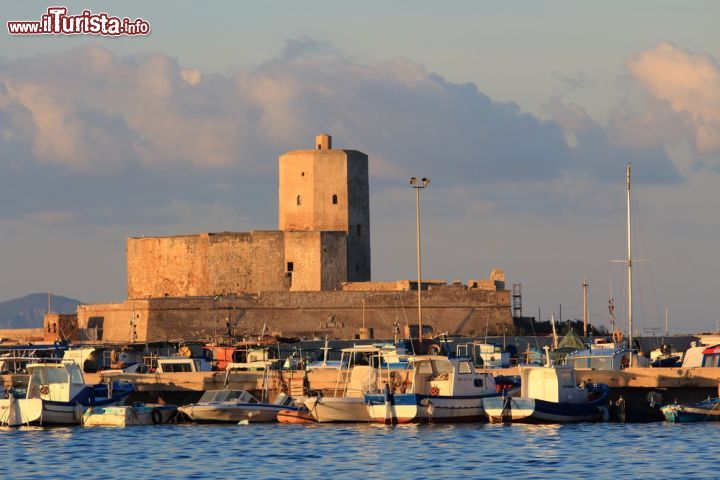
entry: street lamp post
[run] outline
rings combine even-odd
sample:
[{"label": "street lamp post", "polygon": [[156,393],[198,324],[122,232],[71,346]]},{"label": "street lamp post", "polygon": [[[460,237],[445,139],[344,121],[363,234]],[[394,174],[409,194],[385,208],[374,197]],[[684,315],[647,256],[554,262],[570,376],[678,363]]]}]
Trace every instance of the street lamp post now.
[{"label": "street lamp post", "polygon": [[416,216],[417,250],[417,287],[418,309],[418,334],[421,351],[422,349],[422,318],[421,283],[422,279],[421,260],[421,247],[420,224],[420,190],[425,188],[429,185],[430,181],[428,178],[422,178],[419,182],[416,177],[410,177],[410,186],[416,190]]}]

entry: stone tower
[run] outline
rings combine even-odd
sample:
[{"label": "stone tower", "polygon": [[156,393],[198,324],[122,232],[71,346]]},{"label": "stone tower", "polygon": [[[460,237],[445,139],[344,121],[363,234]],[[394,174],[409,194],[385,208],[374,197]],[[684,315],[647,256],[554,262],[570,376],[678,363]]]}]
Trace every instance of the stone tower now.
[{"label": "stone tower", "polygon": [[333,149],[331,135],[321,134],[316,137],[314,150],[292,150],[279,157],[279,229],[285,231],[344,231],[347,236],[347,281],[369,281],[371,277],[368,164],[368,155],[354,150]]}]

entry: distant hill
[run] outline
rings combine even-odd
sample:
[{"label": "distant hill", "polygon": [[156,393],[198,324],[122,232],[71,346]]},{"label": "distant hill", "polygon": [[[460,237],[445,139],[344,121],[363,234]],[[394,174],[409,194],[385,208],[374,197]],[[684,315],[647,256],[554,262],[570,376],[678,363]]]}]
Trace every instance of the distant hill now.
[{"label": "distant hill", "polygon": [[[0,302],[0,329],[15,328],[39,328],[43,326],[43,316],[47,313],[48,301],[48,293],[35,293],[19,298]],[[58,313],[75,313],[77,306],[80,302],[77,300],[62,296],[52,295],[51,300],[52,311]]]}]

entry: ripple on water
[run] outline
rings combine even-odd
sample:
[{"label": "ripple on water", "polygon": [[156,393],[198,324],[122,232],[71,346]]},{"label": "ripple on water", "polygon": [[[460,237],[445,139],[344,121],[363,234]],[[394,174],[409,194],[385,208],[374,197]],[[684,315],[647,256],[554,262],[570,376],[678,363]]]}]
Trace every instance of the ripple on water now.
[{"label": "ripple on water", "polygon": [[720,424],[673,425],[658,423],[644,425],[594,424],[537,426],[531,425],[443,425],[386,427],[381,425],[175,425],[125,428],[38,428],[0,429],[0,464],[3,468],[2,478],[36,478],[42,476],[57,478],[145,478],[150,475],[165,478],[236,478],[247,475],[263,478],[314,476],[361,476],[365,478],[451,478],[459,476],[469,478],[511,476],[518,478],[575,478],[580,477],[609,478],[617,476],[667,478],[672,471],[682,478],[716,476],[715,452],[704,447],[720,442]]}]

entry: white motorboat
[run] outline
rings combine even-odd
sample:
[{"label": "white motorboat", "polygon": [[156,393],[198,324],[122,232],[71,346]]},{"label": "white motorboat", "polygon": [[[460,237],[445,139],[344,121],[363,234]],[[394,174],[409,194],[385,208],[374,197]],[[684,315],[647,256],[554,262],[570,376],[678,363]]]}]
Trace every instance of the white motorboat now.
[{"label": "white motorboat", "polygon": [[369,422],[370,418],[366,407],[365,398],[365,393],[375,393],[380,391],[378,384],[378,369],[382,360],[383,348],[376,346],[369,345],[365,346],[358,346],[342,349],[340,365],[348,365],[348,368],[338,370],[333,396],[325,395],[314,396],[305,398],[305,405],[314,419],[321,423],[332,422]]},{"label": "white motorboat", "polygon": [[14,426],[29,424],[80,424],[82,416],[88,407],[117,405],[122,403],[133,390],[133,386],[126,382],[113,382],[109,384],[90,385],[85,383],[79,365],[70,361],[27,364],[27,369],[30,376],[25,399],[12,397],[0,400],[0,424]]},{"label": "white motorboat", "polygon": [[250,393],[244,390],[210,390],[205,392],[197,403],[179,407],[178,411],[188,416],[191,420],[201,423],[209,423],[270,422],[277,422],[277,413],[283,410],[299,410],[299,407],[292,406],[292,399],[284,394],[280,394],[273,403],[262,403]]},{"label": "white motorboat", "polygon": [[82,417],[82,426],[125,426],[165,424],[171,420],[177,411],[177,406],[173,405],[156,405],[140,403],[126,406],[94,407],[88,408]]}]

